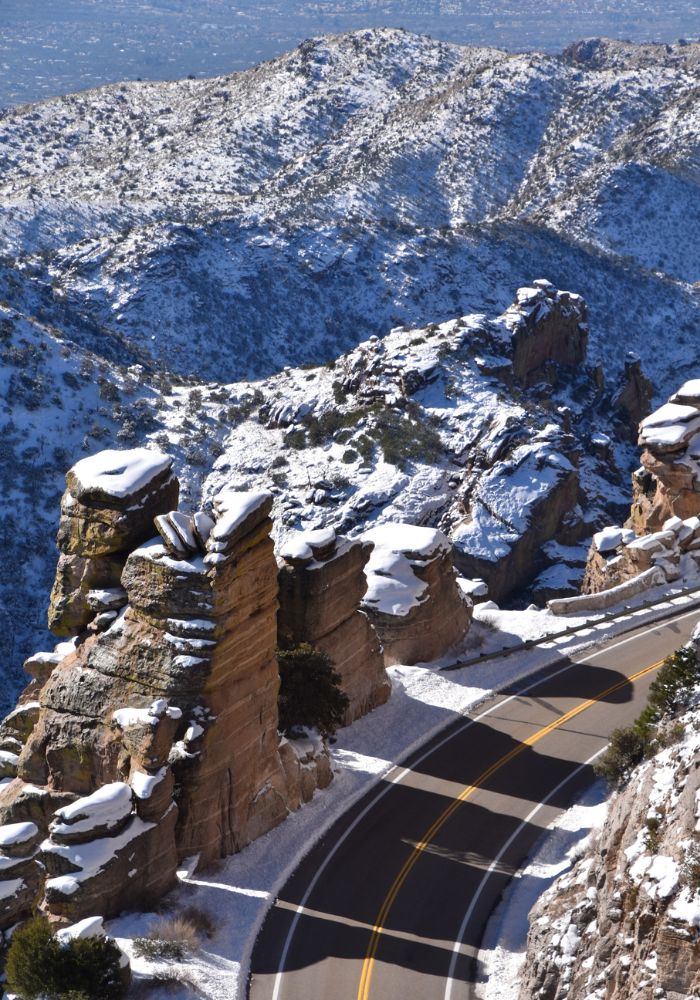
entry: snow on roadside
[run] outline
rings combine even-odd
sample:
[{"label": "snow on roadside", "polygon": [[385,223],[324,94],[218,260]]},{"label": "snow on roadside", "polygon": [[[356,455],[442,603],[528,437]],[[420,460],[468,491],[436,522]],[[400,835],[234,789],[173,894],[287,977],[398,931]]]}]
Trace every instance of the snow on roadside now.
[{"label": "snow on roadside", "polygon": [[[392,696],[386,704],[340,732],[332,750],[335,778],[331,785],[270,832],[208,872],[181,875],[182,884],[169,899],[172,909],[193,904],[209,912],[216,923],[217,933],[184,962],[150,963],[133,955],[132,937],[145,934],[158,917],[154,914],[130,914],[109,922],[107,930],[130,956],[136,977],[164,973],[189,981],[198,992],[162,993],[171,1000],[183,1000],[195,996],[241,1000],[245,995],[250,956],[255,939],[269,906],[287,878],[330,825],[402,760],[456,718],[472,710],[493,693],[549,665],[565,652],[569,655],[597,645],[615,635],[669,613],[670,607],[692,607],[692,601],[684,596],[616,622],[592,623],[577,634],[507,656],[448,671],[439,670],[475,653],[534,638],[573,624],[585,625],[584,619],[559,619],[545,611],[500,611],[493,606],[477,606],[483,637],[474,629],[469,633],[469,647],[433,664],[391,667]],[[148,995],[159,1000],[159,993],[153,989]],[[499,1000],[509,1000],[501,993]]]},{"label": "snow on roadside", "polygon": [[543,833],[531,855],[529,861],[511,881],[487,925],[479,955],[481,970],[481,981],[477,988],[478,1000],[517,1000],[522,980],[522,970],[525,959],[529,912],[544,890],[563,872],[571,868],[584,851],[592,831],[598,829],[603,825],[607,811],[605,782],[598,781],[585,792],[574,806],[559,815]]}]

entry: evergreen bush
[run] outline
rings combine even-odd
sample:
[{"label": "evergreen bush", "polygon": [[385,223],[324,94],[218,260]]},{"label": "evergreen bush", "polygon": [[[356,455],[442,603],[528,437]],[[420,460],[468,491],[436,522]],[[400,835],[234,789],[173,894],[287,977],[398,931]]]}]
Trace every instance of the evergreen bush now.
[{"label": "evergreen bush", "polygon": [[306,642],[295,646],[286,645],[277,650],[280,678],[280,688],[278,702],[280,731],[287,734],[297,727],[317,728],[324,738],[333,735],[342,722],[349,703],[348,698],[340,687],[341,677],[333,668],[331,660],[326,654]]},{"label": "evergreen bush", "polygon": [[[659,727],[664,719],[688,705],[694,689],[700,680],[700,667],[697,650],[689,643],[666,658],[650,688],[647,704],[632,726],[616,730],[612,733],[609,745],[605,753],[594,765],[594,770],[597,775],[606,779],[613,788],[620,788],[628,778],[633,768],[646,757],[657,751],[663,741],[664,733]],[[676,726],[665,734],[666,738],[682,735],[682,727]]]},{"label": "evergreen bush", "polygon": [[46,918],[37,916],[13,934],[6,960],[7,989],[26,1000],[120,1000],[126,994],[126,981],[120,964],[121,952],[110,938],[96,937],[72,939],[64,944],[55,937]]}]

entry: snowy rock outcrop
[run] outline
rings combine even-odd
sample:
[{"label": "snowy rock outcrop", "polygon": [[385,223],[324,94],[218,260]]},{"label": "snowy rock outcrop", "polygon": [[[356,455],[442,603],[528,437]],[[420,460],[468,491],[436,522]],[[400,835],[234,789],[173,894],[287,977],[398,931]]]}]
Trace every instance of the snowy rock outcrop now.
[{"label": "snowy rock outcrop", "polygon": [[366,569],[368,587],[363,599],[363,607],[381,639],[386,664],[426,662],[441,657],[464,638],[470,624],[473,605],[458,585],[450,542],[441,531],[404,524],[387,524],[369,530],[365,537],[375,545]]},{"label": "snowy rock outcrop", "polygon": [[586,360],[588,334],[588,318],[586,304],[580,295],[558,290],[549,282],[539,278],[532,286],[518,289],[516,301],[504,314],[504,321],[511,333],[513,375],[521,384],[529,385],[548,375],[547,369],[560,365],[571,368],[581,364]]},{"label": "snowy rock outcrop", "polygon": [[79,461],[66,475],[67,488],[61,501],[61,513],[57,542],[60,553],[49,609],[49,628],[58,635],[74,635],[94,617],[94,607],[90,607],[90,592],[119,588],[120,578],[128,553],[153,534],[153,517],[178,504],[179,483],[172,472],[172,459],[163,453],[143,448],[125,451],[107,450]]},{"label": "snowy rock outcrop", "polygon": [[[8,839],[7,882],[0,882],[4,927],[18,921],[39,898],[41,909],[66,921],[153,904],[174,884],[178,860],[196,855],[201,865],[237,850],[275,825],[332,778],[326,745],[307,740],[301,748],[277,734],[279,674],[276,660],[278,573],[270,532],[270,494],[225,492],[215,498],[212,518],[202,512],[191,517],[172,511],[154,518],[171,545],[174,529],[199,549],[175,557],[162,537],[143,543],[128,555],[121,579],[128,603],[104,629],[84,628],[76,641],[63,643],[54,653],[33,658],[41,664],[16,710],[1,724],[0,736],[11,771],[0,792],[0,833],[19,829],[31,832],[22,842]],[[132,477],[123,489],[123,509],[141,511],[142,480]],[[108,458],[96,455],[93,467]],[[121,456],[128,465],[133,452]]]},{"label": "snowy rock outcrop", "polygon": [[700,834],[700,767],[696,710],[683,717],[673,729],[672,745],[638,768],[625,789],[614,796],[604,828],[587,845],[577,864],[544,892],[532,910],[520,1000],[648,1000],[687,1000],[700,992],[700,954],[697,947],[700,924]]},{"label": "snowy rock outcrop", "polygon": [[328,655],[341,678],[342,688],[349,700],[345,721],[346,725],[386,701],[392,692],[377,634],[360,606],[367,587],[364,570],[372,550],[371,543],[339,537],[332,528],[318,531],[289,533],[279,554],[279,597],[278,628],[280,636],[293,643],[308,642]]},{"label": "snowy rock outcrop", "polygon": [[631,514],[631,523],[638,535],[659,530],[667,519],[674,516],[684,519],[700,514],[700,378],[687,382],[670,398],[669,402],[647,417],[640,425],[639,443],[644,449],[641,456],[641,468],[633,478],[634,495]]},{"label": "snowy rock outcrop", "polygon": [[669,401],[640,423],[639,443],[644,449],[641,456],[641,466],[632,476],[633,496],[630,517],[625,528],[610,526],[595,534],[589,554],[582,588],[584,593],[592,594],[614,587],[655,567],[661,569],[666,580],[671,582],[681,578],[684,566],[693,571],[700,565],[700,380],[691,380],[683,385]]}]

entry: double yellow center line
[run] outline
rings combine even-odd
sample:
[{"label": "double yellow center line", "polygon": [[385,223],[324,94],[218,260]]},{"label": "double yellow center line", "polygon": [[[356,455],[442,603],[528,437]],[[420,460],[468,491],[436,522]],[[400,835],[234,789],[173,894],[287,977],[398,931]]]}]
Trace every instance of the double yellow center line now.
[{"label": "double yellow center line", "polygon": [[499,770],[524,751],[603,699],[659,668],[663,664],[661,660],[610,686],[595,697],[583,702],[525,739],[482,772],[472,784],[466,786],[435,821],[415,846],[388,891],[374,925],[363,965],[357,996],[357,1000],[368,1000],[377,949],[390,911],[403,885],[422,853],[463,802],[467,800]]}]

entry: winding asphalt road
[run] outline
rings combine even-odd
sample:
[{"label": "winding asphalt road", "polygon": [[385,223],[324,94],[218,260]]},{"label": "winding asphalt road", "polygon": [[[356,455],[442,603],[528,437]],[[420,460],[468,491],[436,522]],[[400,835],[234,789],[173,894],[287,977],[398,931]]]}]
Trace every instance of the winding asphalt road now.
[{"label": "winding asphalt road", "polygon": [[341,817],[311,851],[283,887],[258,936],[251,961],[249,1000],[472,1000],[480,978],[479,945],[489,917],[510,877],[521,865],[544,829],[592,780],[591,762],[604,748],[612,728],[631,723],[644,705],[648,688],[664,657],[686,642],[700,618],[698,608],[614,640],[600,650],[574,661],[565,659],[493,698],[474,715],[457,721],[399,767]]}]

